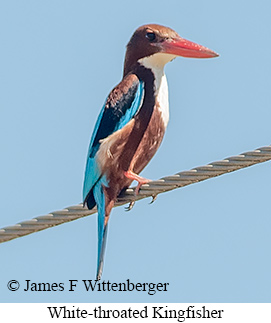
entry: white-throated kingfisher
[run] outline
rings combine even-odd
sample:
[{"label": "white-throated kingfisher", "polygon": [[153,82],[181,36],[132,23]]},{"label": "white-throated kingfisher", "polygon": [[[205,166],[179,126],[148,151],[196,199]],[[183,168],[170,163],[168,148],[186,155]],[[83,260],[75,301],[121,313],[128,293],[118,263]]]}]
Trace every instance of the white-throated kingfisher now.
[{"label": "white-throated kingfisher", "polygon": [[87,158],[83,191],[83,202],[90,210],[97,204],[98,214],[98,251],[97,280],[101,278],[103,268],[108,222],[111,211],[118,196],[122,190],[129,187],[133,180],[139,182],[135,193],[139,192],[140,186],[148,181],[138,175],[144,168],[155,154],[162,141],[169,118],[168,89],[166,77],[164,73],[164,65],[178,56],[194,58],[210,58],[218,56],[214,51],[180,37],[175,31],[170,28],[155,24],[140,26],[134,33],[127,46],[124,68],[123,79],[110,93],[100,113],[91,138]]}]

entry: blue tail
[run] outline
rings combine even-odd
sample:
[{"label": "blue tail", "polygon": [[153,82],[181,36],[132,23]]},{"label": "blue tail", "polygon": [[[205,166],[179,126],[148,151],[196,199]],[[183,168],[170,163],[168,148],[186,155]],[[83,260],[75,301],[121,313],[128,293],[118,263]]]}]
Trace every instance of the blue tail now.
[{"label": "blue tail", "polygon": [[104,258],[106,244],[107,234],[107,223],[105,226],[105,208],[106,206],[104,189],[102,183],[102,179],[100,179],[96,184],[93,189],[93,192],[95,200],[97,204],[98,212],[98,255],[97,270],[97,274],[96,279],[99,280],[101,279],[102,271],[103,270]]}]

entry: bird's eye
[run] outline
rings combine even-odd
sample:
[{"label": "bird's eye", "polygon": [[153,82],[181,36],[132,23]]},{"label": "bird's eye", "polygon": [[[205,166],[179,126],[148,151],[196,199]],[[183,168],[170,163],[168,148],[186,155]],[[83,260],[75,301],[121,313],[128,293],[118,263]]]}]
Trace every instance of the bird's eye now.
[{"label": "bird's eye", "polygon": [[156,38],[156,36],[154,32],[148,32],[146,33],[146,37],[149,41],[153,42]]}]

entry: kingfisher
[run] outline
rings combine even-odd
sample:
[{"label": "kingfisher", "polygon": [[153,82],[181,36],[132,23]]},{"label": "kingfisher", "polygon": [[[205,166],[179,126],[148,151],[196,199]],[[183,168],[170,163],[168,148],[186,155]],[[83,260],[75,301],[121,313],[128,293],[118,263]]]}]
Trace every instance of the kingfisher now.
[{"label": "kingfisher", "polygon": [[109,94],[96,122],[88,150],[83,189],[83,204],[90,209],[97,205],[98,215],[98,239],[97,280],[101,279],[104,261],[109,216],[119,194],[125,189],[129,187],[134,180],[138,183],[135,194],[139,192],[141,186],[149,181],[139,175],[155,154],[162,141],[169,119],[168,87],[164,69],[165,64],[171,61],[178,56],[194,58],[210,58],[219,56],[215,52],[203,46],[187,40],[181,37],[171,28],[156,24],[149,24],[139,27],[133,34],[127,46],[124,65],[123,77],[121,81]]}]

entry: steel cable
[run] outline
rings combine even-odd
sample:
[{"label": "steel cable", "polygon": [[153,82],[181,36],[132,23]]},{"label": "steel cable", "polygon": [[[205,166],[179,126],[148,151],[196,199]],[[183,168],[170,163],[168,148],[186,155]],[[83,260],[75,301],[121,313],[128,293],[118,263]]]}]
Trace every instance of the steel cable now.
[{"label": "steel cable", "polygon": [[[265,146],[252,151],[247,152],[218,161],[186,171],[180,172],[174,175],[167,176],[155,181],[152,181],[142,186],[137,196],[134,195],[135,191],[135,187],[129,188],[119,196],[115,206],[118,206],[148,197],[152,197],[155,198],[158,194],[182,187],[231,172],[256,164],[271,160],[271,146]],[[0,229],[0,243],[4,242],[33,233],[83,217],[96,213],[97,211],[96,207],[90,211],[81,204],[71,206],[59,211],[55,211],[45,215],[39,216],[30,220],[24,221],[17,224]]]}]

